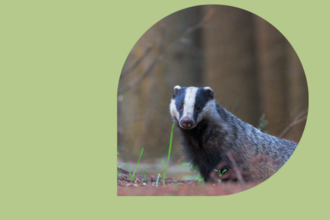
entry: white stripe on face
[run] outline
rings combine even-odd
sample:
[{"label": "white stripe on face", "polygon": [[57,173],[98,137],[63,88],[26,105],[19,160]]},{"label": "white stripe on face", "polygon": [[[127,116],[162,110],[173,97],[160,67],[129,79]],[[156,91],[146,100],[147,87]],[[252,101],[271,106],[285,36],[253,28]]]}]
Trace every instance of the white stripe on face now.
[{"label": "white stripe on face", "polygon": [[175,101],[175,99],[172,99],[170,105],[170,112],[172,116],[173,120],[174,118],[178,120],[179,120],[179,113],[176,108]]},{"label": "white stripe on face", "polygon": [[198,88],[196,87],[188,87],[186,90],[185,98],[184,103],[184,108],[182,118],[185,117],[187,117],[194,121],[194,117],[193,116],[195,103],[196,95]]}]

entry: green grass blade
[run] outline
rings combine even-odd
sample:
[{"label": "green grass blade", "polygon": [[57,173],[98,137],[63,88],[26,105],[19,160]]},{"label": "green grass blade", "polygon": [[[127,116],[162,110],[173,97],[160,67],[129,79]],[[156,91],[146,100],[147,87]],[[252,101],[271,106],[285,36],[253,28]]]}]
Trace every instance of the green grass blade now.
[{"label": "green grass blade", "polygon": [[135,174],[139,164],[141,158],[144,150],[144,148],[142,148],[138,161],[136,167],[132,176],[132,180],[135,176]]},{"label": "green grass blade", "polygon": [[160,175],[160,174],[159,172],[156,182],[156,187],[158,187],[158,183]]},{"label": "green grass blade", "polygon": [[164,159],[162,159],[163,169],[163,187],[165,184],[166,170],[165,168]]},{"label": "green grass blade", "polygon": [[172,144],[173,132],[174,126],[174,122],[172,125],[170,140],[169,147],[167,162],[165,167],[164,161],[162,158],[163,170],[163,185],[165,185],[165,182],[166,174],[169,162],[171,152]]},{"label": "green grass blade", "polygon": [[127,165],[128,165],[129,172],[129,176],[131,180],[131,174],[130,165],[127,163],[117,163],[117,165],[124,165],[122,164]]},{"label": "green grass blade", "polygon": [[174,127],[174,123],[173,123],[171,131],[171,135],[170,139],[169,148],[168,154],[167,165],[166,166],[168,167],[170,157],[172,144],[173,132]]}]

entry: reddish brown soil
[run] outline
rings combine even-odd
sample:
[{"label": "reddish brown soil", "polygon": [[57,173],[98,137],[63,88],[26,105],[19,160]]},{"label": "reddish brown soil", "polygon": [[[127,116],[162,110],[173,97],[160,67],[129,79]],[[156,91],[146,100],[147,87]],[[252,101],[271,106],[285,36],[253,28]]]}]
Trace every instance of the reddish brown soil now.
[{"label": "reddish brown soil", "polygon": [[221,182],[214,184],[205,184],[196,180],[178,180],[170,178],[165,178],[165,186],[164,186],[161,178],[158,183],[158,188],[156,185],[156,176],[148,176],[147,178],[148,180],[144,179],[143,180],[144,176],[140,174],[136,174],[136,179],[134,180],[129,179],[129,175],[127,171],[123,170],[119,170],[121,171],[119,175],[117,175],[117,195],[120,196],[213,196],[228,195],[244,191],[253,187],[260,183],[250,183],[246,184],[236,183],[225,183]]}]

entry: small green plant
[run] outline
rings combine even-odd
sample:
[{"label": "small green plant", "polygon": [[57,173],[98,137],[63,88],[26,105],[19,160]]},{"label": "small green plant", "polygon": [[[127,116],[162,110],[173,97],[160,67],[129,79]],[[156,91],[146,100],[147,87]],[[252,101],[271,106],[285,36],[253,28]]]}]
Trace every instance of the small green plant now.
[{"label": "small green plant", "polygon": [[[228,170],[224,169],[223,171],[214,169],[214,171],[218,173],[219,177],[220,177]],[[219,182],[220,185],[221,180],[218,180]]]},{"label": "small green plant", "polygon": [[[184,162],[182,163],[181,164],[182,167],[187,166],[191,166],[191,164],[192,163]],[[199,181],[199,182],[204,181],[203,177],[199,176],[195,179]],[[190,171],[194,172],[192,171],[195,171],[195,168],[193,167],[191,167],[190,170]]]},{"label": "small green plant", "polygon": [[[223,171],[214,169],[214,171],[218,173],[219,177],[220,177],[228,170],[224,169]],[[219,180],[219,185],[221,181],[219,178],[218,182]]]},{"label": "small green plant", "polygon": [[259,119],[258,129],[263,132],[265,132],[265,128],[268,123],[269,122],[265,119],[265,115],[263,113],[262,115]]},{"label": "small green plant", "polygon": [[227,170],[225,168],[223,171],[214,169],[214,172],[215,170],[218,174],[220,178]]},{"label": "small green plant", "polygon": [[195,179],[199,181],[199,182],[204,181],[203,177],[199,176]]},{"label": "small green plant", "polygon": [[[182,168],[184,166],[189,166],[187,165],[191,166],[192,165],[190,163],[184,162],[182,163],[181,164]],[[194,172],[192,171],[195,171],[195,168],[193,167],[191,167],[190,170],[190,171]]]},{"label": "small green plant", "polygon": [[191,164],[187,162],[185,162],[181,163],[181,165],[182,167],[191,165]]},{"label": "small green plant", "polygon": [[[120,173],[120,171],[117,167],[117,175],[121,174]],[[119,152],[117,150],[117,155],[119,155]]]},{"label": "small green plant", "polygon": [[174,122],[172,126],[171,133],[169,147],[167,162],[167,163],[165,167],[164,161],[162,158],[163,170],[163,185],[165,185],[165,182],[166,174],[169,162],[171,152],[172,144],[173,132],[174,126]]},{"label": "small green plant", "polygon": [[144,148],[142,148],[138,161],[135,169],[133,174],[131,175],[130,165],[127,163],[118,163],[118,165],[124,164],[128,165],[129,171],[129,178],[133,180],[135,180],[135,174],[136,172],[141,158],[144,150]]}]

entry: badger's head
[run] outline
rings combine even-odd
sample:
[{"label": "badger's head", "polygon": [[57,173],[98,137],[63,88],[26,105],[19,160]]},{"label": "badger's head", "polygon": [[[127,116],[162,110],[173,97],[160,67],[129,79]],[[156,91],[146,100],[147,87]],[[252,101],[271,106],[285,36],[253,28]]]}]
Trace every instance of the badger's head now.
[{"label": "badger's head", "polygon": [[213,90],[209,87],[203,87],[199,88],[195,87],[186,87],[174,86],[173,96],[170,105],[170,112],[174,121],[183,129],[194,129],[203,118],[208,116],[215,106],[214,98],[214,94]]}]

